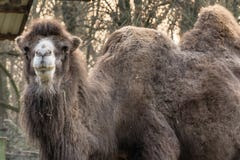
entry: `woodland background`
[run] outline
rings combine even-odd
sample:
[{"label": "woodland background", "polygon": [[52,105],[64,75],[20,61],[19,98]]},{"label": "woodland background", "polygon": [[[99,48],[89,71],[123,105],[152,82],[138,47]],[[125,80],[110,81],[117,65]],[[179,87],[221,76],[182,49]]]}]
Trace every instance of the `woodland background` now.
[{"label": "woodland background", "polygon": [[[80,48],[83,52],[89,68],[93,67],[99,52],[104,43],[110,34],[117,29],[127,25],[131,25],[157,29],[167,33],[177,44],[180,36],[185,32],[192,28],[196,20],[200,9],[204,6],[212,5],[216,3],[223,5],[230,10],[237,19],[239,19],[240,13],[240,0],[74,0],[34,0],[28,20],[28,23],[37,18],[46,18],[53,17],[63,22],[71,33],[80,37],[83,41]],[[20,128],[19,115],[19,110],[21,107],[20,99],[24,84],[24,80],[22,76],[22,59],[15,46],[14,41],[0,41],[0,136],[4,136],[8,138],[7,144],[7,159],[12,160],[38,160],[38,155],[37,148],[28,144],[24,134]]]}]

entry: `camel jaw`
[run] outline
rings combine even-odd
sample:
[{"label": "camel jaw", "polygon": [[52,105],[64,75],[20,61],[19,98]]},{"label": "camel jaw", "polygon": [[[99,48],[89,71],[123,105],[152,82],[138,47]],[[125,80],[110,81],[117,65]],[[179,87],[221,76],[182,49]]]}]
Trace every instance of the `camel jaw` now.
[{"label": "camel jaw", "polygon": [[42,73],[53,70],[55,67],[56,66],[43,66],[39,67],[36,67],[34,68],[35,72],[44,72]]},{"label": "camel jaw", "polygon": [[37,81],[41,83],[42,84],[47,84],[52,82],[53,80],[55,70],[55,66],[43,66],[39,67],[34,67],[34,70],[37,76]]}]

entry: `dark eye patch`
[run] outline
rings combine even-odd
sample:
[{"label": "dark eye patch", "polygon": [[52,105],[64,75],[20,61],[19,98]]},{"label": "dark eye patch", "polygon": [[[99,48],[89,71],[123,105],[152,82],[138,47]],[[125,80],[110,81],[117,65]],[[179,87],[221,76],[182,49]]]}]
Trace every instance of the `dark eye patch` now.
[{"label": "dark eye patch", "polygon": [[27,61],[28,59],[29,61],[29,54],[30,48],[28,46],[24,46],[23,49],[23,54]]},{"label": "dark eye patch", "polygon": [[69,49],[70,48],[66,45],[63,45],[61,48],[61,49],[63,52],[67,52]]},{"label": "dark eye patch", "polygon": [[23,49],[25,53],[29,52],[30,50],[31,49],[27,46],[24,46]]}]

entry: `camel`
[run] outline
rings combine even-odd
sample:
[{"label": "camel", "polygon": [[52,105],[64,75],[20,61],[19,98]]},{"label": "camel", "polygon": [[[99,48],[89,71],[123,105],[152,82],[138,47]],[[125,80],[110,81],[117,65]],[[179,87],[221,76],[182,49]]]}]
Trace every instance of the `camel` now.
[{"label": "camel", "polygon": [[231,13],[219,5],[214,5],[202,9],[194,28],[184,35],[179,45],[175,45],[164,33],[151,29],[130,26],[124,27],[114,32],[103,47],[97,62],[91,71],[87,74],[86,65],[78,48],[81,40],[67,32],[65,28],[57,21],[41,19],[34,21],[27,31],[15,40],[21,51],[24,61],[24,73],[26,80],[26,86],[23,97],[22,120],[25,129],[31,140],[39,144],[41,160],[117,160],[121,159],[134,160],[231,160],[240,159],[240,66],[240,28]]}]

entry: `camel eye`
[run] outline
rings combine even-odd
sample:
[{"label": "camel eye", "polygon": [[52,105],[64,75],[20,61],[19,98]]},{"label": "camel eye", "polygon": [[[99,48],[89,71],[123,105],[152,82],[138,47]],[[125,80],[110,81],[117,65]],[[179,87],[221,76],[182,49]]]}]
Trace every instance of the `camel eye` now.
[{"label": "camel eye", "polygon": [[25,53],[29,52],[30,48],[29,50],[29,47],[25,46],[23,49]]},{"label": "camel eye", "polygon": [[69,47],[67,46],[62,46],[62,50],[63,52],[67,52],[69,49]]},{"label": "camel eye", "polygon": [[26,59],[29,60],[28,52],[30,51],[30,48],[26,46],[24,47],[23,48],[24,54],[23,54]]}]

